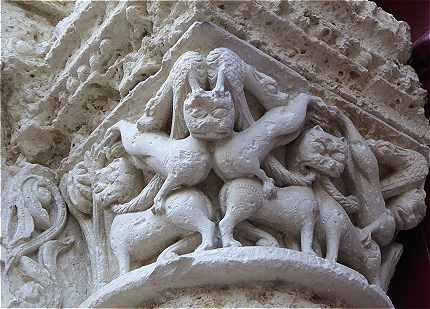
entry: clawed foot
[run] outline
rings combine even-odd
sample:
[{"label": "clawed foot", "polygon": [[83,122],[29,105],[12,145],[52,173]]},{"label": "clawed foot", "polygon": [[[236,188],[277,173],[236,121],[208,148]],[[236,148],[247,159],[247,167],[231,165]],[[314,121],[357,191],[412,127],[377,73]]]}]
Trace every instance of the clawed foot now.
[{"label": "clawed foot", "polygon": [[154,215],[161,215],[165,214],[165,210],[164,203],[163,199],[156,199],[155,198],[153,208],[152,206],[151,210]]},{"label": "clawed foot", "polygon": [[280,247],[279,242],[275,240],[265,239],[267,238],[260,238],[256,243],[257,246],[272,247]]},{"label": "clawed foot", "polygon": [[169,252],[162,254],[157,258],[157,262],[170,260],[174,259],[178,257],[178,256],[179,255],[174,252]]},{"label": "clawed foot", "polygon": [[265,198],[269,200],[272,199],[276,198],[277,191],[277,187],[275,185],[273,180],[271,179],[266,181],[265,181],[263,185],[263,193]]},{"label": "clawed foot", "polygon": [[303,181],[304,181],[306,185],[311,186],[312,184],[315,180],[317,175],[316,172],[312,171],[309,171],[309,173],[303,176]]},{"label": "clawed foot", "polygon": [[238,241],[233,239],[229,239],[227,240],[223,240],[222,243],[223,248],[230,247],[240,247],[243,245]]}]

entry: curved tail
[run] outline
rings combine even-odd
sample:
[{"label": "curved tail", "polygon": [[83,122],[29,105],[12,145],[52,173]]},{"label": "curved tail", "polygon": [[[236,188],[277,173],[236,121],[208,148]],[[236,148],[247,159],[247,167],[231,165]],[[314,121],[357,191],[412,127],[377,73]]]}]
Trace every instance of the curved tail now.
[{"label": "curved tail", "polygon": [[227,207],[226,202],[227,204],[227,197],[229,188],[231,184],[231,182],[226,182],[222,187],[219,193],[219,199],[221,214],[223,216],[225,215]]}]

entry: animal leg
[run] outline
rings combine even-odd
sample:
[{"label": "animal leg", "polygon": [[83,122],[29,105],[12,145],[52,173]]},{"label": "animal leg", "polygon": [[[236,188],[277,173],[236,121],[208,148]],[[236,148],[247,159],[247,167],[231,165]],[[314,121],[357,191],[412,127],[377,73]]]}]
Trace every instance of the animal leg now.
[{"label": "animal leg", "polygon": [[375,241],[371,240],[370,245],[366,248],[363,247],[364,252],[363,257],[363,261],[365,265],[365,274],[370,284],[374,284],[378,286],[383,289],[384,288],[381,279],[380,275],[381,269],[381,253],[380,249],[378,245]]},{"label": "animal leg", "polygon": [[340,233],[337,229],[333,228],[326,228],[326,259],[330,261],[331,262],[336,262],[338,257],[338,253],[340,241]]},{"label": "animal leg", "polygon": [[314,228],[315,224],[314,220],[312,218],[308,218],[305,222],[301,230],[301,248],[303,253],[307,254],[316,255],[316,254],[312,248],[314,232]]},{"label": "animal leg", "polygon": [[235,226],[241,222],[251,217],[257,209],[261,207],[263,203],[261,185],[254,181],[249,179],[238,179],[230,183],[225,184],[220,193],[220,200],[221,208],[225,213],[224,217],[219,224],[220,233],[223,247],[236,246],[241,246],[240,242],[234,239],[233,234]]},{"label": "animal leg", "polygon": [[274,237],[269,233],[263,230],[256,227],[248,221],[245,220],[237,225],[237,229],[239,233],[243,233],[247,239],[256,242],[256,246],[278,247],[280,246],[279,243],[275,237]]},{"label": "animal leg", "polygon": [[381,269],[380,276],[384,291],[387,291],[389,283],[394,273],[397,264],[402,254],[403,250],[403,246],[399,243],[395,242],[381,249]]},{"label": "animal leg", "polygon": [[258,208],[255,202],[244,200],[240,201],[234,200],[238,201],[233,205],[229,205],[231,201],[227,201],[227,211],[223,219],[220,221],[219,226],[222,242],[223,247],[236,246],[241,246],[240,242],[234,239],[233,235],[234,229],[238,224],[244,221],[250,217],[255,211]]},{"label": "animal leg", "polygon": [[165,204],[165,200],[169,193],[174,190],[178,187],[178,181],[176,177],[170,174],[169,174],[154,199],[154,204],[150,211],[152,211],[154,215],[161,215],[165,213],[165,209],[164,204]]},{"label": "animal leg", "polygon": [[197,248],[201,241],[201,237],[198,233],[194,233],[176,242],[168,247],[161,253],[157,259],[157,261],[163,261],[171,259],[179,255],[185,254],[189,253],[193,251]]},{"label": "animal leg", "polygon": [[122,275],[130,271],[130,258],[129,254],[126,249],[124,249],[120,251],[115,251],[114,253],[117,259],[119,270],[120,275]]},{"label": "animal leg", "polygon": [[200,246],[195,250],[197,252],[212,249],[216,247],[216,228],[215,224],[211,221],[207,219],[205,220],[200,220],[199,228],[198,226],[198,231],[200,232],[202,239]]},{"label": "animal leg", "polygon": [[225,247],[237,247],[242,246],[240,242],[234,239],[233,234],[234,228],[237,223],[238,219],[233,217],[235,216],[229,216],[227,213],[226,216],[220,221],[219,226],[221,236],[222,246]]}]

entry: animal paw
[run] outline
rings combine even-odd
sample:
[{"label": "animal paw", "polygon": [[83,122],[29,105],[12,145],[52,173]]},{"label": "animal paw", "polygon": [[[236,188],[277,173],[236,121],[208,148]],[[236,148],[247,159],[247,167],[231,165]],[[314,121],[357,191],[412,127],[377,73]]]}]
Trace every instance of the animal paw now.
[{"label": "animal paw", "polygon": [[222,242],[223,248],[230,247],[240,247],[243,245],[238,241],[233,239],[229,239],[227,240],[223,240]]},{"label": "animal paw", "polygon": [[162,200],[155,200],[154,203],[153,208],[152,206],[151,210],[154,215],[161,215],[165,214],[165,208]]},{"label": "animal paw", "polygon": [[277,188],[275,185],[273,180],[271,179],[269,180],[264,182],[263,187],[263,193],[265,198],[270,200],[276,198],[277,192]]},{"label": "animal paw", "polygon": [[257,246],[272,247],[280,247],[279,243],[275,239],[271,240],[272,239],[260,238],[256,243]]},{"label": "animal paw", "polygon": [[174,259],[178,257],[178,256],[179,255],[174,252],[168,252],[163,254],[159,254],[161,255],[157,258],[157,262],[167,261],[170,260]]}]

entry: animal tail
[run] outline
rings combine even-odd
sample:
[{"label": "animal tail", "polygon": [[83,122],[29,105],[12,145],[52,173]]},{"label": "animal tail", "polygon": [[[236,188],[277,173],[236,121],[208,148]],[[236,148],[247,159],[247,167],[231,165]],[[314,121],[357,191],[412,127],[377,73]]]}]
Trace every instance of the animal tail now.
[{"label": "animal tail", "polygon": [[122,214],[130,212],[143,211],[151,207],[155,196],[160,189],[164,181],[164,179],[158,175],[154,175],[146,186],[139,194],[139,195],[134,198],[130,201],[126,203],[113,206],[112,210],[117,214]]},{"label": "animal tail", "polygon": [[203,198],[204,198],[206,207],[208,211],[209,217],[210,219],[214,219],[215,215],[215,213],[213,205],[210,199],[204,194],[202,194]]}]

